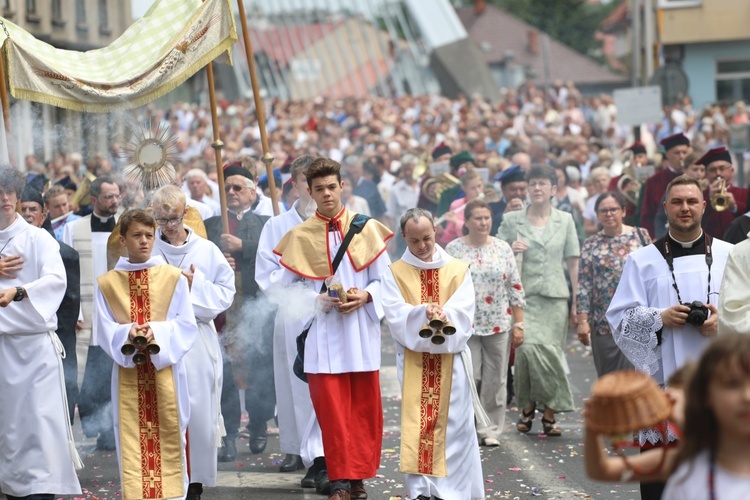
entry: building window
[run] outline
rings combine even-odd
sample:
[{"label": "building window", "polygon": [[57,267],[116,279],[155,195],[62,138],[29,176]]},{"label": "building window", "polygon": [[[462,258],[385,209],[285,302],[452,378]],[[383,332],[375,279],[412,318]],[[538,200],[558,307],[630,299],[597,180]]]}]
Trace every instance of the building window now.
[{"label": "building window", "polygon": [[100,30],[104,31],[109,29],[108,20],[108,13],[107,0],[99,0],[99,24]]},{"label": "building window", "polygon": [[61,4],[62,0],[52,0],[52,22],[57,24],[63,21],[62,6]]},{"label": "building window", "polygon": [[26,13],[29,14],[36,14],[36,0],[26,0]]},{"label": "building window", "polygon": [[76,0],[76,23],[79,28],[86,26],[86,17],[85,4],[85,0]]},{"label": "building window", "polygon": [[750,59],[736,60],[717,61],[716,72],[716,96],[718,101],[750,100]]}]

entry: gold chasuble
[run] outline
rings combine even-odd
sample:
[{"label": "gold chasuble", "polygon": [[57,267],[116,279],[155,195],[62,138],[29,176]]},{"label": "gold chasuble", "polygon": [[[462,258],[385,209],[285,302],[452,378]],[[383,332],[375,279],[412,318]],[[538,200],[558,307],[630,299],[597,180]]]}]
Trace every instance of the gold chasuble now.
[{"label": "gold chasuble", "polygon": [[[130,368],[119,367],[119,431],[123,494],[124,499],[152,499],[184,497],[182,447],[177,395],[171,366],[157,371],[150,359],[145,364]],[[169,306],[181,273],[179,268],[166,265],[160,265],[136,271],[110,271],[98,279],[100,290],[119,324],[143,324],[149,321],[166,321]]]},{"label": "gold chasuble", "polygon": [[[405,348],[403,375],[401,454],[401,471],[405,473],[446,477],[446,433],[452,381],[454,354],[434,354],[412,351]],[[452,259],[440,269],[419,269],[401,260],[394,262],[390,267],[404,300],[411,305],[432,304],[444,305],[463,283],[469,265],[457,259]]]},{"label": "gold chasuble", "polygon": [[[334,255],[330,255],[329,238],[337,238],[340,243],[344,238],[356,213],[342,207],[341,211],[334,218],[328,218],[318,213],[288,231],[275,248],[274,253],[280,256],[281,265],[303,278],[321,280],[333,276],[332,263]],[[378,221],[370,219],[360,233],[354,236],[346,252],[356,272],[362,271],[378,258],[387,248],[386,242],[393,236],[392,231]]]}]

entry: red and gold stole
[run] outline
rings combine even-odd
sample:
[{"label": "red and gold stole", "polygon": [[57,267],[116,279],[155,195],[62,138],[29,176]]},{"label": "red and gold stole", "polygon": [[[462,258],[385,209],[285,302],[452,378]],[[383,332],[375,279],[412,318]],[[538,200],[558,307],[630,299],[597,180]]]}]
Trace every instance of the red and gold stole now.
[{"label": "red and gold stole", "polygon": [[[123,499],[151,499],[184,497],[183,470],[183,454],[177,395],[171,366],[157,371],[150,360],[145,364],[132,368],[119,367],[119,389],[118,394],[120,453],[122,476]],[[98,279],[100,288],[118,323],[125,324],[167,320],[167,314],[181,271],[175,267],[163,265],[135,271],[110,271]]]},{"label": "red and gold stole", "polygon": [[[454,354],[432,354],[405,349],[403,376],[401,453],[401,472],[442,477],[447,476],[446,459],[446,435],[452,378]],[[440,269],[419,269],[401,260],[395,262],[390,266],[397,284],[406,302],[413,305],[432,303],[444,305],[459,288],[465,277],[469,265],[457,259],[452,259]]]}]

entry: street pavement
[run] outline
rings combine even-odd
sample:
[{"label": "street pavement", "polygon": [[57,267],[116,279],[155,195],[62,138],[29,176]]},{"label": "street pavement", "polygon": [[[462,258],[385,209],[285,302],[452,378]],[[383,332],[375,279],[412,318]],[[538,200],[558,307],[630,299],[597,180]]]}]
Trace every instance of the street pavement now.
[{"label": "street pavement", "polygon": [[[514,429],[519,412],[515,405],[509,409],[500,447],[481,448],[485,493],[487,499],[503,498],[516,499],[535,497],[547,499],[587,498],[630,499],[640,498],[637,484],[608,484],[591,481],[585,475],[583,460],[583,440],[581,408],[596,376],[590,350],[579,345],[572,330],[569,335],[565,353],[571,371],[570,378],[575,404],[579,410],[557,416],[563,435],[558,438],[548,438],[536,432],[541,431],[540,414],[534,421],[530,434],[521,434]],[[219,464],[218,487],[204,489],[203,500],[226,499],[322,499],[314,491],[300,488],[299,483],[304,471],[282,474],[277,471],[284,455],[279,452],[278,431],[272,427],[267,449],[260,455],[250,454],[247,440],[240,438],[237,442],[238,454],[236,462]],[[371,500],[409,499],[403,476],[398,470],[400,407],[399,387],[396,379],[395,348],[386,327],[383,336],[383,366],[381,372],[384,418],[384,432],[381,465],[377,476],[366,483]],[[120,499],[117,460],[114,452],[94,451],[95,440],[82,438],[80,425],[76,422],[75,431],[86,467],[79,472],[84,495],[76,498],[99,499]]]}]

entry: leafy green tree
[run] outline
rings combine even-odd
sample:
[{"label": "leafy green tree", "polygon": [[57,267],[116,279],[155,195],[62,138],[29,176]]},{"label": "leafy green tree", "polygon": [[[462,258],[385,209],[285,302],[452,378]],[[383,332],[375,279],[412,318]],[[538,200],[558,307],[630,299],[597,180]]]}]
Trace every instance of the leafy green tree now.
[{"label": "leafy green tree", "polygon": [[591,55],[600,43],[594,38],[594,34],[602,20],[617,6],[618,2],[614,1],[604,5],[589,4],[586,0],[488,0],[488,3],[505,10],[563,43],[584,54]]}]

